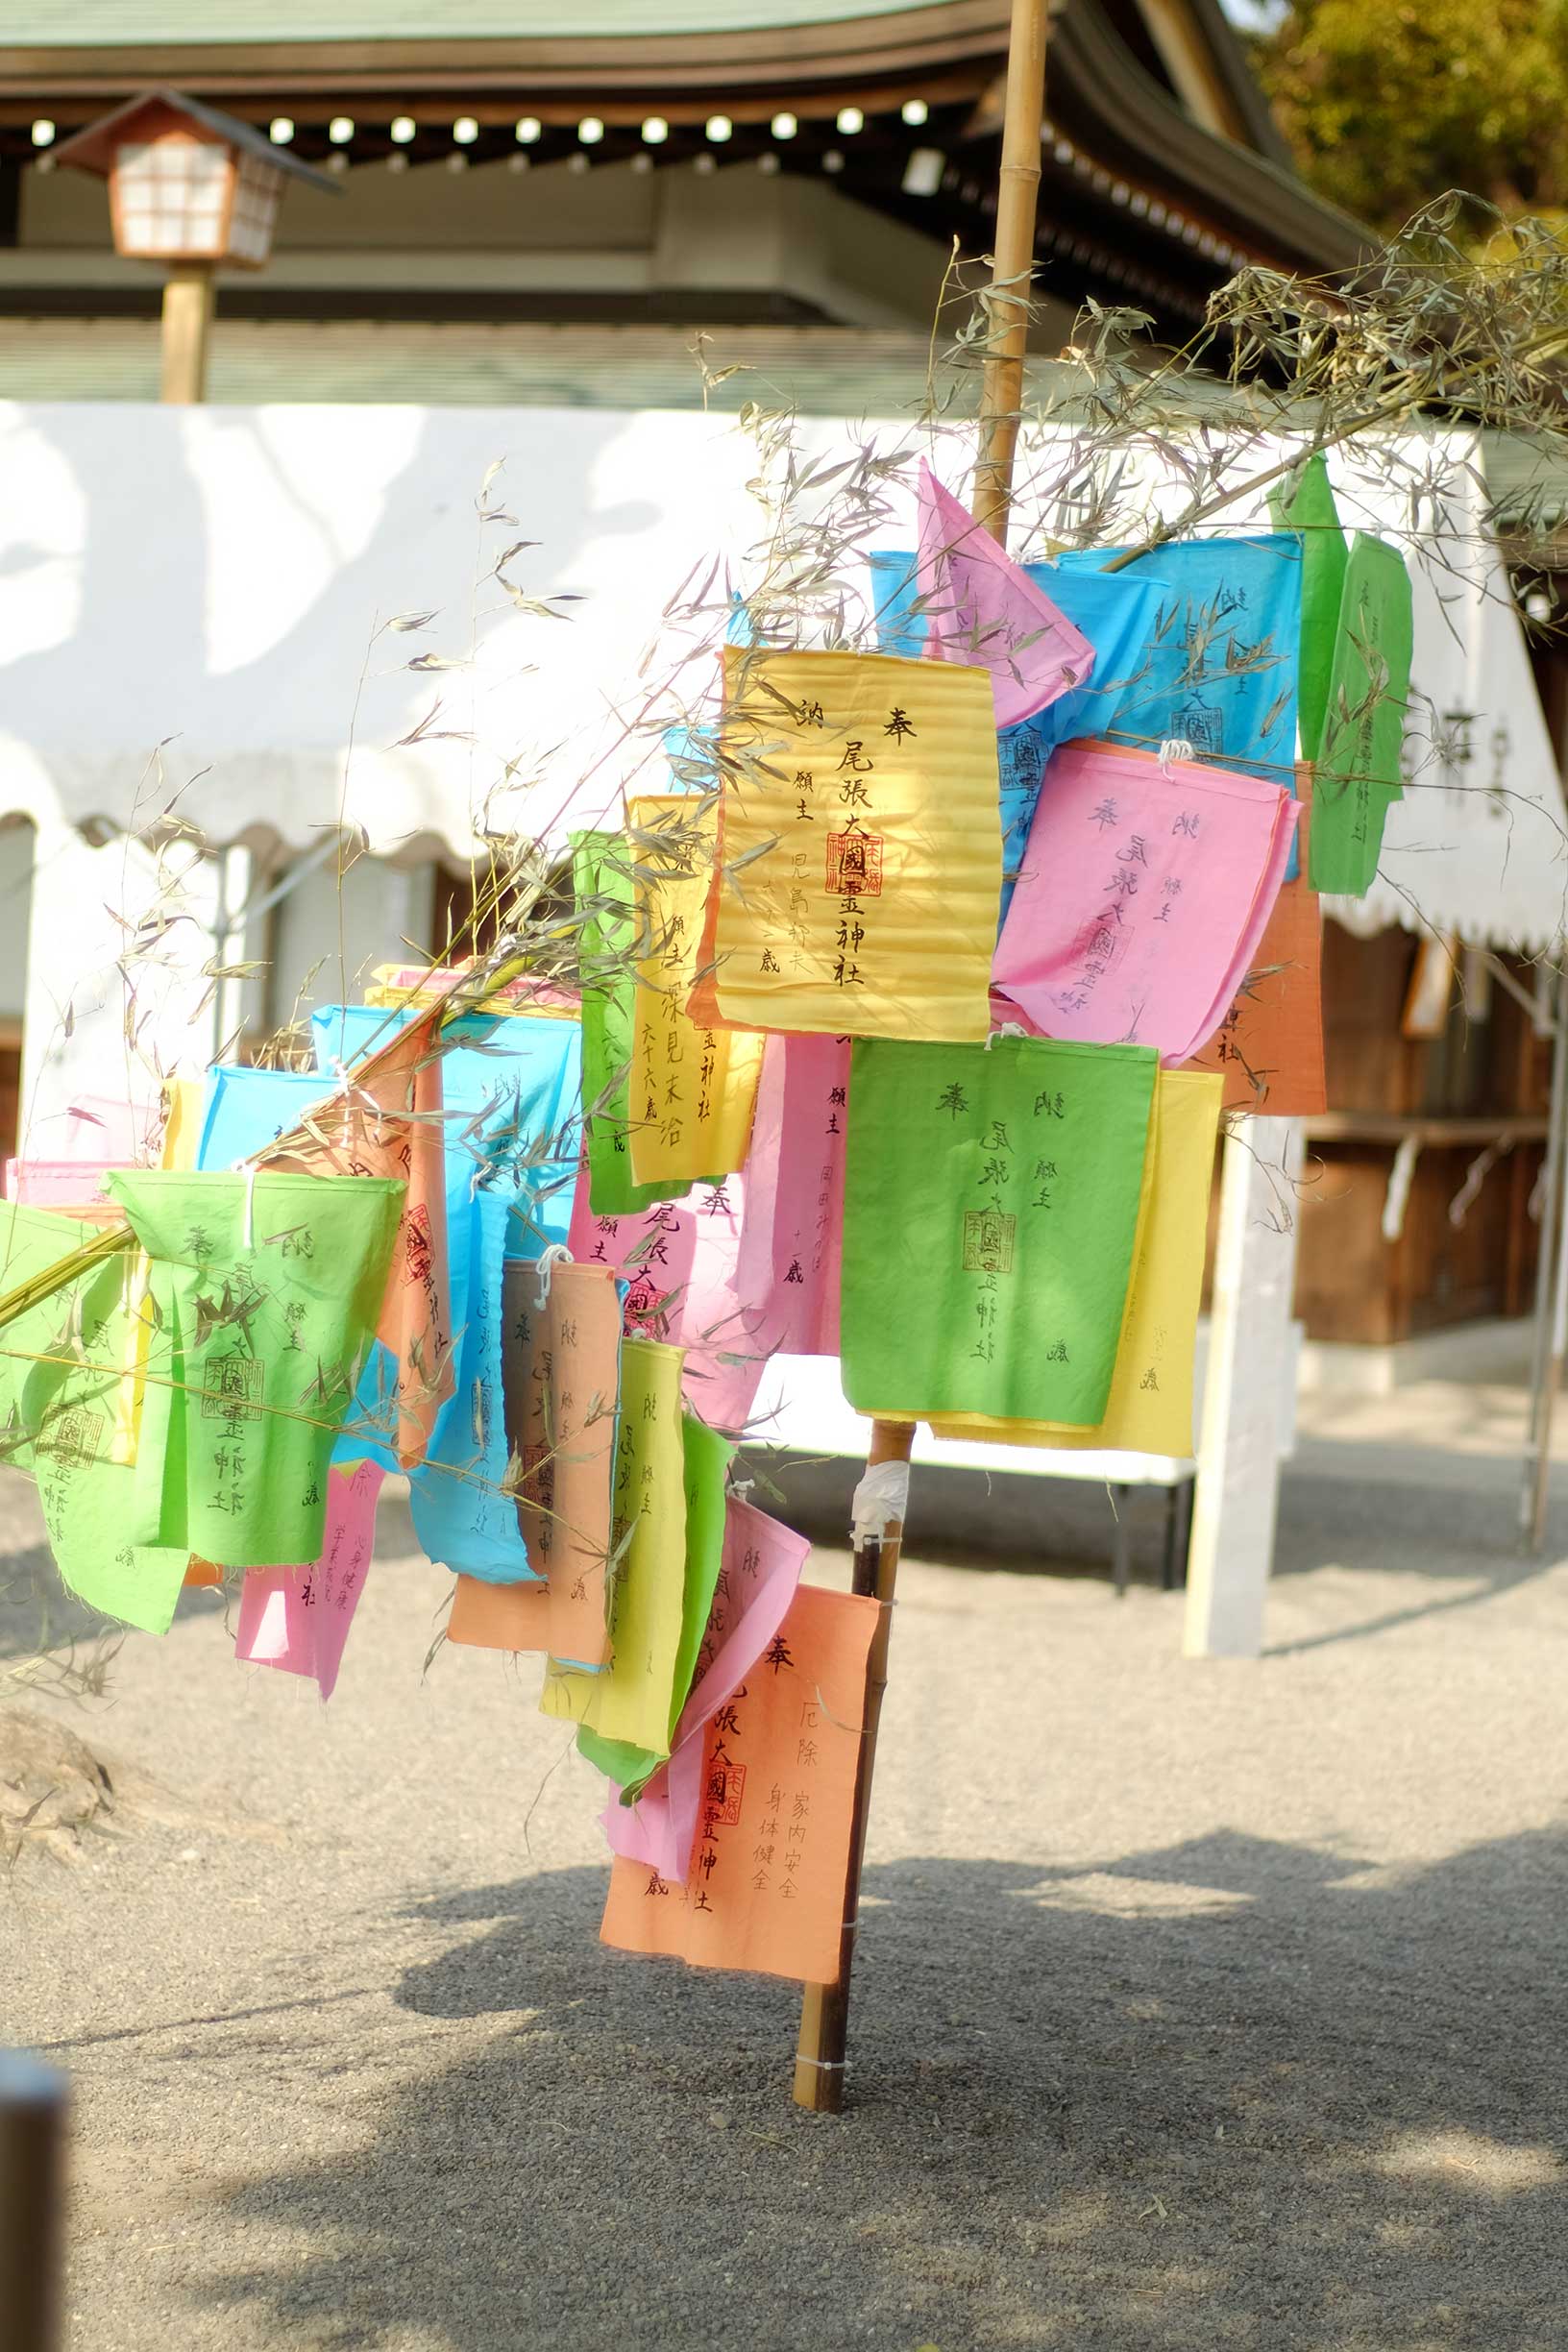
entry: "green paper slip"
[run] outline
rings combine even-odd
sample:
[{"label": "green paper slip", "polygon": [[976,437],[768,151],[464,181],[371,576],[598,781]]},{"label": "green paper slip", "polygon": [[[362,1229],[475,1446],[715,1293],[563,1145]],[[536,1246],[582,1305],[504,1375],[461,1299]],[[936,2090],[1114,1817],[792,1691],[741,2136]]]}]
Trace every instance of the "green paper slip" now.
[{"label": "green paper slip", "polygon": [[[3,1458],[35,1476],[52,1552],[66,1588],[100,1613],[158,1634],[168,1630],[188,1559],[184,1549],[159,1546],[157,1511],[138,1506],[135,1468],[113,1458],[117,1433],[132,1433],[135,1353],[133,1312],[145,1262],[129,1250],[96,1265],[0,1329],[0,1422],[4,1423]],[[72,1219],[5,1203],[0,1206],[0,1272],[9,1288],[59,1262],[100,1229]]]},{"label": "green paper slip", "polygon": [[596,1216],[634,1214],[664,1200],[685,1196],[689,1183],[640,1186],[632,1182],[627,1136],[636,981],[630,954],[636,938],[633,884],[627,845],[619,835],[586,832],[573,835],[575,893],[578,901],[607,897],[615,905],[584,919],[577,946],[586,970],[581,995],[583,1127],[589,1166],[590,1207]]},{"label": "green paper slip", "polygon": [[993,1037],[990,1046],[856,1041],[852,1054],[841,1305],[842,1371],[845,1396],[862,1411],[903,1420],[952,1411],[1090,1426],[1103,1417],[1119,1342],[1137,1232],[1159,1056],[1150,1048]]},{"label": "green paper slip", "polygon": [[1329,696],[1348,553],[1323,454],[1315,452],[1288,493],[1278,488],[1269,495],[1270,514],[1278,527],[1294,529],[1302,535],[1303,554],[1298,690],[1298,721],[1303,757],[1312,761],[1318,757]]},{"label": "green paper slip", "polygon": [[225,1568],[299,1564],[316,1559],[324,1543],[329,1462],[380,1311],[405,1187],[379,1179],[280,1173],[137,1171],[111,1174],[108,1184],[152,1261],[151,1286],[156,1312],[135,1471],[138,1511],[152,1517],[160,1540]]},{"label": "green paper slip", "polygon": [[688,1412],[682,1419],[686,1543],[680,1633],[672,1673],[667,1738],[658,1750],[603,1737],[585,1725],[578,1729],[577,1748],[600,1772],[628,1791],[643,1784],[670,1753],[670,1743],[690,1691],[702,1641],[711,1613],[722,1561],[725,1517],[725,1482],[735,1445]]},{"label": "green paper slip", "polygon": [[1352,543],[1346,570],[1322,742],[1314,775],[1309,847],[1310,881],[1315,891],[1360,895],[1375,878],[1388,804],[1402,795],[1401,761],[1412,651],[1412,596],[1409,573],[1398,550],[1359,532]]}]

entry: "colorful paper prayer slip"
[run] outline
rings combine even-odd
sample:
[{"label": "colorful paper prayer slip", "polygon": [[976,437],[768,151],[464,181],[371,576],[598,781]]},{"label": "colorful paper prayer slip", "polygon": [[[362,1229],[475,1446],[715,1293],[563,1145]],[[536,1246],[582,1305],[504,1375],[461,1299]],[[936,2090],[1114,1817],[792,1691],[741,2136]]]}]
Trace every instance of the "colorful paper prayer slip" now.
[{"label": "colorful paper prayer slip", "polygon": [[[1153,634],[1145,646],[1141,676],[1120,702],[1111,733],[1117,744],[1157,751],[1166,740],[1186,740],[1197,759],[1292,784],[1296,747],[1298,661],[1303,564],[1301,539],[1291,531],[1165,542],[1112,576],[1159,578],[1165,585]],[[1061,571],[1101,571],[1125,551],[1104,548],[1063,552],[1058,561]]]},{"label": "colorful paper prayer slip", "polygon": [[806,1539],[736,1496],[727,1498],[722,1567],[690,1696],[681,1712],[669,1761],[629,1803],[613,1801],[600,1817],[612,1850],[649,1865],[669,1880],[687,1881],[699,1813],[706,1737],[711,1724],[723,1730],[732,1720],[726,1711],[782,1628],[811,1547]]},{"label": "colorful paper prayer slip", "polygon": [[923,459],[919,471],[918,587],[927,624],[924,651],[929,658],[985,668],[992,677],[997,729],[1018,726],[1087,680],[1094,667],[1094,648],[1005,550],[939,481]]},{"label": "colorful paper prayer slip", "polygon": [[736,1272],[746,1208],[745,1179],[733,1177],[629,1216],[594,1216],[589,1207],[587,1177],[580,1177],[569,1240],[574,1259],[615,1271],[625,1284],[625,1327],[629,1334],[667,1340],[685,1350],[683,1392],[690,1408],[711,1426],[735,1432],[745,1428],[772,1345],[767,1315],[744,1303]]},{"label": "colorful paper prayer slip", "polygon": [[205,1079],[175,1078],[164,1082],[164,1123],[159,1164],[165,1169],[188,1172],[198,1166],[198,1151],[204,1119],[207,1088]]},{"label": "colorful paper prayer slip", "polygon": [[1186,1458],[1193,1453],[1193,1361],[1222,1083],[1217,1075],[1163,1070],[1156,1086],[1151,1179],[1105,1418],[1094,1428],[1073,1429],[1052,1424],[1011,1423],[979,1416],[934,1416],[930,1424],[936,1436],[1050,1448],[1110,1450]]},{"label": "colorful paper prayer slip", "polygon": [[736,1293],[753,1305],[769,1351],[799,1355],[837,1355],[839,1348],[839,1288],[843,1243],[844,1159],[846,1134],[850,1047],[848,1039],[773,1036],[767,1042],[747,1170],[735,1275]]},{"label": "colorful paper prayer slip", "polygon": [[[505,1016],[467,1015],[442,1034],[443,1115],[449,1217],[479,1181],[506,1180],[518,1197],[518,1215],[542,1248],[566,1238],[576,1168],[576,1121],[580,1097],[580,1025],[575,1014],[533,1006]],[[373,1007],[319,1007],[310,1017],[318,1067],[362,1059],[378,1036],[385,1041],[388,1016]],[[461,1328],[456,1263],[451,1269],[453,1329]],[[404,1010],[391,1017],[400,1027],[416,1017]]]},{"label": "colorful paper prayer slip", "polygon": [[[998,732],[999,802],[1004,874],[999,912],[1005,918],[1022,859],[1047,759],[1059,742],[1109,733],[1124,699],[1137,692],[1144,663],[1143,647],[1155,637],[1164,586],[1153,578],[1062,570],[1057,564],[1038,562],[1021,567],[1028,577],[1093,645],[1092,674],[1031,719]],[[919,655],[925,641],[926,620],[918,600],[915,555],[890,551],[870,553],[880,651]]]},{"label": "colorful paper prayer slip", "polygon": [[607,1736],[586,1721],[579,1728],[577,1744],[580,1751],[603,1775],[626,1788],[640,1787],[668,1756],[691,1687],[712,1609],[723,1558],[725,1519],[725,1482],[734,1452],[733,1445],[688,1412],[682,1422],[685,1525],[685,1555],[680,1632],[672,1673],[668,1718],[657,1739],[640,1743]]},{"label": "colorful paper prayer slip", "polygon": [[86,1093],[74,1098],[63,1112],[25,1122],[26,1132],[22,1157],[34,1156],[46,1161],[79,1160],[98,1164],[129,1165],[145,1164],[156,1159],[162,1115],[159,1105],[129,1102],[113,1097]]},{"label": "colorful paper prayer slip", "polygon": [[[503,1627],[507,1639],[479,1645],[544,1651],[562,1665],[596,1673],[608,1661],[607,1568],[612,1540],[612,1498],[618,1421],[621,1305],[618,1285],[607,1269],[555,1262],[546,1283],[537,1265],[507,1264],[502,1286],[504,1403],[508,1447],[516,1471],[515,1510],[529,1567],[542,1581],[514,1587],[516,1602],[490,1624]],[[454,1600],[448,1638],[472,1641],[463,1625],[480,1621],[472,1599]]]},{"label": "colorful paper prayer slip", "polygon": [[632,966],[636,943],[632,862],[628,845],[620,835],[587,832],[573,836],[573,871],[582,985],[582,1116],[595,1213],[607,1215],[633,1214],[662,1198],[678,1197],[687,1188],[686,1181],[640,1186],[633,1181],[629,1153],[629,1093],[636,986]]},{"label": "colorful paper prayer slip", "polygon": [[912,1039],[980,1039],[989,1029],[989,983],[1002,876],[996,744],[989,674],[949,664],[835,652],[774,652],[726,648],[721,870],[715,895],[713,990],[723,1020],[758,1028]]},{"label": "colorful paper prayer slip", "polygon": [[[531,1259],[566,1237],[576,1177],[575,1124],[580,1086],[580,1038],[576,1020],[540,1016],[501,1022],[483,1015],[454,1023],[441,1048],[449,1298],[455,1355],[453,1391],[436,1413],[426,1458],[446,1463],[465,1458],[465,1438],[448,1427],[454,1420],[471,1433],[474,1423],[473,1380],[480,1375],[460,1361],[470,1319],[470,1304],[485,1249]],[[324,1068],[359,1060],[388,1032],[388,1014],[365,1007],[328,1007],[311,1015],[317,1064]],[[392,1468],[397,1462],[384,1438],[395,1423],[395,1372],[380,1345],[361,1384],[344,1442],[370,1439],[368,1450]],[[479,1182],[507,1194],[512,1209],[504,1245],[491,1215],[473,1213],[473,1197]],[[389,1016],[395,1028],[416,1017],[404,1010]]]},{"label": "colorful paper prayer slip", "polygon": [[842,1297],[842,1375],[845,1396],[862,1412],[904,1421],[958,1412],[1090,1427],[1105,1417],[1134,1255],[1158,1061],[1153,1049],[995,1037],[988,1049],[856,1043],[852,1066]]},{"label": "colorful paper prayer slip", "polygon": [[615,1470],[615,1524],[610,1567],[610,1666],[597,1675],[548,1664],[540,1705],[546,1715],[587,1724],[603,1737],[662,1751],[668,1744],[674,1676],[681,1644],[685,1585],[685,1472],[680,1398],[681,1351],[646,1340],[625,1340],[621,1352],[621,1410]]},{"label": "colorful paper prayer slip", "polygon": [[403,1468],[423,1458],[441,1405],[453,1392],[454,1380],[445,1204],[442,1055],[435,1041],[433,1013],[399,1030],[346,1075],[341,1087],[318,1115],[306,1114],[306,1131],[298,1140],[269,1146],[257,1157],[267,1168],[397,1181],[405,1187],[401,1226],[377,1331],[396,1364],[392,1446]]},{"label": "colorful paper prayer slip", "polygon": [[628,1149],[632,1181],[638,1186],[716,1181],[740,1169],[747,1157],[764,1042],[762,1036],[698,1025],[686,1006],[697,972],[716,854],[717,812],[700,819],[691,798],[671,795],[634,798],[629,805],[630,846],[637,864],[636,920],[639,943],[628,1096]]},{"label": "colorful paper prayer slip", "polygon": [[147,1170],[110,1176],[110,1188],[149,1257],[156,1327],[148,1358],[135,1476],[138,1513],[147,1511],[162,1541],[224,1568],[286,1565],[318,1558],[325,1537],[328,1466],[376,1321],[404,1209],[403,1186],[380,1180],[272,1172],[187,1173]]},{"label": "colorful paper prayer slip", "polygon": [[[64,1584],[90,1608],[159,1635],[167,1631],[184,1579],[188,1548],[160,1543],[157,1496],[140,1492],[132,1465],[114,1459],[114,1431],[129,1414],[135,1361],[132,1318],[137,1312],[140,1261],[129,1250],[66,1282],[0,1329],[0,1409],[8,1464],[35,1476],[50,1545]],[[12,1289],[57,1267],[100,1230],[95,1225],[8,1203],[0,1206],[0,1285]]]},{"label": "colorful paper prayer slip", "polygon": [[209,1069],[193,1166],[202,1170],[226,1170],[257,1156],[307,1115],[327,1110],[339,1087],[334,1077],[318,1072],[220,1065]]},{"label": "colorful paper prayer slip", "polygon": [[508,1478],[509,1455],[503,1402],[503,1285],[506,1261],[526,1253],[524,1237],[516,1229],[514,1196],[505,1188],[480,1188],[464,1205],[453,1229],[453,1258],[467,1264],[463,1286],[464,1321],[457,1337],[455,1392],[452,1409],[439,1419],[423,1461],[409,1469],[411,1517],[420,1544],[432,1561],[458,1572],[502,1582],[533,1578]]},{"label": "colorful paper prayer slip", "polygon": [[1054,753],[1041,796],[1020,878],[996,949],[995,985],[1043,1034],[1083,1042],[1153,1044],[1166,1060],[1181,1063],[1199,1050],[1222,1021],[1252,961],[1283,881],[1297,817],[1296,801],[1277,784],[1188,762],[1073,744]]},{"label": "colorful paper prayer slip", "polygon": [[106,1177],[110,1166],[134,1164],[77,1161],[58,1162],[10,1159],[5,1163],[5,1197],[12,1201],[71,1214],[102,1210],[107,1204]]},{"label": "colorful paper prayer slip", "polygon": [[1313,1116],[1327,1108],[1321,994],[1322,917],[1319,898],[1308,882],[1311,812],[1305,787],[1298,801],[1302,871],[1284,884],[1250,968],[1230,1009],[1212,1039],[1188,1066],[1223,1074],[1225,1108],[1285,1116]]},{"label": "colorful paper prayer slip", "polygon": [[308,1567],[252,1569],[244,1576],[236,1633],[236,1658],[316,1679],[322,1701],[330,1700],[335,1687],[350,1627],[363,1589],[373,1556],[378,1497],[385,1475],[379,1463],[366,1459],[355,1464],[332,1464],[328,1474],[328,1515],[326,1538],[320,1557]]},{"label": "colorful paper prayer slip", "polygon": [[1347,562],[1322,739],[1314,774],[1311,878],[1315,890],[1360,896],[1375,878],[1388,805],[1402,795],[1401,762],[1412,651],[1412,591],[1409,573],[1399,550],[1358,532]]},{"label": "colorful paper prayer slip", "polygon": [[1319,756],[1349,553],[1323,455],[1318,451],[1287,487],[1277,487],[1270,495],[1270,513],[1278,527],[1299,532],[1302,548],[1298,724],[1302,755],[1311,762]]},{"label": "colorful paper prayer slip", "polygon": [[870,1648],[881,1609],[876,1600],[802,1585],[745,1689],[709,1727],[703,1746],[700,1819],[689,1881],[683,1890],[645,1864],[619,1856],[614,1860],[600,1940],[623,1949],[682,1958],[693,1966],[749,1971],[805,1982],[830,1982],[838,1973]]}]

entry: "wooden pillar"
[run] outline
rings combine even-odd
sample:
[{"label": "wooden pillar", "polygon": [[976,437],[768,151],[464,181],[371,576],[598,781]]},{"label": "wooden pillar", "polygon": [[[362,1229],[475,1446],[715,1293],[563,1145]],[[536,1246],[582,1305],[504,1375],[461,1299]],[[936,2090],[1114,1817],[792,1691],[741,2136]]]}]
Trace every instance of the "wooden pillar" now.
[{"label": "wooden pillar", "polygon": [[9,2352],[53,2352],[60,2341],[60,2278],[62,2231],[65,2094],[64,2077],[24,2054],[0,2051],[0,2339]]},{"label": "wooden pillar", "polygon": [[1184,1649],[1187,1655],[1256,1656],[1262,1649],[1265,1589],[1273,1559],[1279,1483],[1279,1450],[1291,1368],[1290,1335],[1304,1133],[1298,1120],[1249,1116],[1235,1123],[1224,1143],[1221,1200],[1186,1607]]},{"label": "wooden pillar", "polygon": [[166,404],[198,404],[206,399],[208,342],[214,301],[214,271],[208,262],[172,266],[165,283],[162,306],[160,400]]}]

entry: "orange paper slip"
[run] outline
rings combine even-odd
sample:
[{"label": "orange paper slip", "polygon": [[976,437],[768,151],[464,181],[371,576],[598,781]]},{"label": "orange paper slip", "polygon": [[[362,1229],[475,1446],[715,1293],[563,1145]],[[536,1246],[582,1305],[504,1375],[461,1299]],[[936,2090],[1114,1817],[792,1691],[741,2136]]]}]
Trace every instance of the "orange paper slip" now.
[{"label": "orange paper slip", "polygon": [[805,1982],[830,1982],[837,1974],[865,1703],[868,1654],[881,1605],[874,1600],[802,1585],[758,1665],[707,1727],[697,1843],[687,1887],[671,1883],[646,1865],[618,1856],[614,1864],[600,1939],[624,1949],[683,1958],[694,1966],[751,1971]]},{"label": "orange paper slip", "polygon": [[1300,870],[1296,877],[1283,885],[1250,969],[1227,1016],[1204,1048],[1183,1066],[1223,1074],[1225,1108],[1273,1115],[1312,1116],[1326,1109],[1326,1091],[1321,996],[1321,901],[1308,880],[1311,785],[1298,780]]},{"label": "orange paper slip", "polygon": [[543,1649],[562,1663],[597,1670],[609,1658],[605,1573],[610,1550],[622,1317],[618,1285],[607,1267],[560,1262],[544,1278],[535,1264],[508,1263],[503,1270],[503,1371],[508,1446],[519,1464],[518,1517],[530,1566],[545,1584],[515,1588],[529,1605],[520,1622],[535,1624],[539,1637],[500,1646]]}]

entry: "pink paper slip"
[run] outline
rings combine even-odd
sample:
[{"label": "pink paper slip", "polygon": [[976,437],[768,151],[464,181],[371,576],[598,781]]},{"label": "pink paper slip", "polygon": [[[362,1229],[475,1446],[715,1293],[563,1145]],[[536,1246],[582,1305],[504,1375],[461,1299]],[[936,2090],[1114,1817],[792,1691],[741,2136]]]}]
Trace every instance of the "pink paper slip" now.
[{"label": "pink paper slip", "polygon": [[1263,779],[1155,755],[1074,743],[1059,747],[1048,763],[1017,885],[997,946],[992,974],[997,988],[1043,1035],[1078,1042],[1152,1044],[1165,1062],[1181,1064],[1202,1048],[1224,1018],[1250,966],[1285,878],[1299,809],[1290,794]]},{"label": "pink paper slip", "polygon": [[722,1564],[715,1598],[693,1685],[677,1726],[669,1760],[630,1806],[612,1801],[600,1818],[613,1851],[646,1863],[673,1881],[684,1883],[696,1836],[700,1800],[705,1733],[715,1718],[721,1718],[775,1637],[796,1592],[810,1547],[806,1539],[733,1495],[727,1501]]},{"label": "pink paper slip", "polygon": [[767,1041],[745,1182],[745,1203],[736,1270],[736,1291],[760,1311],[771,1349],[794,1355],[837,1355],[839,1347],[839,1282],[843,1243],[844,1178],[850,1041],[824,1036],[772,1035]]},{"label": "pink paper slip", "polygon": [[927,617],[926,655],[948,662],[987,669],[992,675],[997,730],[1018,725],[1085,682],[1093,668],[1094,648],[1005,551],[938,481],[922,460],[919,500],[918,588]]},{"label": "pink paper slip", "polygon": [[364,1460],[330,1469],[328,1522],[322,1556],[309,1567],[279,1567],[247,1571],[243,1583],[236,1637],[236,1656],[241,1660],[316,1678],[323,1701],[332,1696],[349,1629],[366,1580],[373,1551],[377,1507],[384,1474],[379,1463]]},{"label": "pink paper slip", "polygon": [[114,1168],[132,1166],[134,1163],[107,1163],[87,1160],[66,1161],[12,1160],[5,1162],[5,1192],[7,1199],[40,1208],[68,1211],[87,1206],[101,1209],[108,1201],[103,1178]]},{"label": "pink paper slip", "polygon": [[595,1218],[589,1204],[586,1165],[579,1170],[569,1237],[571,1256],[579,1262],[609,1265],[628,1284],[624,1322],[626,1335],[663,1340],[685,1349],[684,1393],[689,1407],[713,1428],[738,1432],[747,1423],[772,1345],[764,1331],[765,1317],[742,1301],[736,1273],[746,1193],[743,1179],[731,1175],[716,1185],[698,1185],[682,1199],[665,1202],[638,1214]]}]

